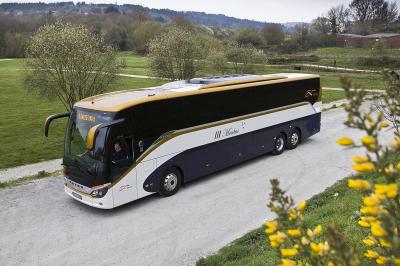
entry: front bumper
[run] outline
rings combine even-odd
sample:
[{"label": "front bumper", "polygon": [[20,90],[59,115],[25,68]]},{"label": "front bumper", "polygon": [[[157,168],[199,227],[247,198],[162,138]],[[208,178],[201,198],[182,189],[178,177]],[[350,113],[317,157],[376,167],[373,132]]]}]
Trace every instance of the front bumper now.
[{"label": "front bumper", "polygon": [[76,200],[85,204],[96,208],[105,209],[110,209],[114,207],[112,194],[112,190],[110,189],[105,196],[101,198],[97,198],[93,197],[89,194],[80,191],[71,187],[67,184],[65,184],[64,187],[65,192],[71,197]]}]

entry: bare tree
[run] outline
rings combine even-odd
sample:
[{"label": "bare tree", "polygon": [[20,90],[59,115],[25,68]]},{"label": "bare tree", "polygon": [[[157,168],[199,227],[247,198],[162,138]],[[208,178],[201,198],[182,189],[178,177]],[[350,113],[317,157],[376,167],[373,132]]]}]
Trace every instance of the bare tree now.
[{"label": "bare tree", "polygon": [[332,7],[328,12],[327,16],[330,26],[332,34],[333,33],[342,33],[347,31],[350,25],[350,9],[346,7],[343,5],[338,5],[340,6]]},{"label": "bare tree", "polygon": [[37,93],[49,99],[59,99],[67,110],[72,110],[74,103],[81,99],[103,92],[113,84],[117,77],[118,64],[114,50],[110,46],[106,46],[102,38],[93,34],[86,28],[82,26],[74,26],[67,23],[57,22],[57,23],[42,26],[31,39],[26,50],[26,58],[25,62],[26,70],[26,74],[24,79],[26,88],[31,92]]}]

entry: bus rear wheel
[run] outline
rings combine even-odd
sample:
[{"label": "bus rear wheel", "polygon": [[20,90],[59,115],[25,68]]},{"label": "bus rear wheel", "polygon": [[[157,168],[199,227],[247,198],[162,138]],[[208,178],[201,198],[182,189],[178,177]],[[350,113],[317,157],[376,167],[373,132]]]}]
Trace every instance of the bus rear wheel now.
[{"label": "bus rear wheel", "polygon": [[281,133],[275,137],[274,142],[272,154],[274,155],[278,155],[282,153],[284,150],[286,146],[286,140],[285,136]]},{"label": "bus rear wheel", "polygon": [[300,133],[298,129],[294,129],[289,135],[287,146],[288,149],[295,149],[298,145],[300,141],[301,135],[300,137]]},{"label": "bus rear wheel", "polygon": [[161,195],[166,197],[174,195],[179,189],[181,185],[182,181],[182,176],[180,172],[177,168],[173,167],[168,169],[160,180],[160,192],[159,192]]}]

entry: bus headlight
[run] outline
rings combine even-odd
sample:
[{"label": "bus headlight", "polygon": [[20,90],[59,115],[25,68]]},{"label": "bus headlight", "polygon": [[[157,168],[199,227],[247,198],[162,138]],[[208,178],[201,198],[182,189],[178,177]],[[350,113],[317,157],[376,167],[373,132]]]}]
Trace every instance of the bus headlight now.
[{"label": "bus headlight", "polygon": [[108,190],[108,187],[107,186],[105,187],[93,190],[91,193],[91,196],[97,198],[101,198],[105,196]]}]

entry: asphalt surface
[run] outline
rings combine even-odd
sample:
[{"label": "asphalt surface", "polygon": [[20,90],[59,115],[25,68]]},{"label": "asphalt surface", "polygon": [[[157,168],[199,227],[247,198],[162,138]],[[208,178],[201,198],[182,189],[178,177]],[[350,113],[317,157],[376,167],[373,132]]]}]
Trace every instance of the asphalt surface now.
[{"label": "asphalt surface", "polygon": [[279,178],[284,188],[289,190],[296,200],[307,199],[351,173],[350,157],[358,151],[340,147],[335,144],[336,139],[344,135],[354,137],[360,136],[359,132],[345,127],[342,123],[346,117],[342,108],[323,112],[322,131],[300,145],[297,149],[285,152],[279,156],[266,155],[234,167],[187,184],[174,196],[167,198],[154,195],[112,210],[99,210],[84,205],[68,197],[63,191],[62,177],[50,178],[10,189],[0,189],[0,265],[193,265],[201,257],[210,254],[251,230],[260,226],[264,220],[274,216],[265,208],[270,190],[269,179]]}]

